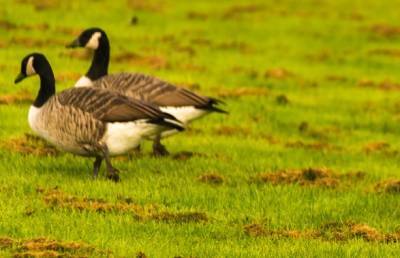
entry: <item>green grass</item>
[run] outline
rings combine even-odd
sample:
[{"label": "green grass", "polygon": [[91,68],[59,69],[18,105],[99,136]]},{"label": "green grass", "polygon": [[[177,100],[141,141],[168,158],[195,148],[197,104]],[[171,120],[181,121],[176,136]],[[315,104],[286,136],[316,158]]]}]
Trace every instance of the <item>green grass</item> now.
[{"label": "green grass", "polygon": [[[89,61],[67,56],[84,50],[67,50],[63,46],[74,39],[74,35],[62,32],[59,28],[83,29],[94,25],[105,29],[111,41],[112,56],[136,53],[143,57],[157,57],[168,64],[156,68],[152,62],[111,62],[110,72],[135,71],[151,74],[178,84],[200,84],[199,92],[213,96],[240,88],[264,89],[266,94],[223,98],[230,116],[211,115],[191,125],[194,130],[163,140],[172,153],[187,151],[203,154],[184,161],[150,157],[150,143],[145,143],[143,156],[129,161],[117,159],[113,162],[121,171],[122,182],[117,184],[101,179],[95,181],[90,178],[92,160],[65,154],[55,157],[40,157],[12,152],[3,144],[0,148],[0,236],[22,239],[41,237],[66,241],[81,241],[112,252],[116,256],[130,257],[140,251],[152,257],[399,257],[400,245],[370,242],[357,238],[345,242],[286,238],[252,237],[245,234],[244,225],[258,222],[268,228],[300,230],[317,229],[329,222],[353,221],[366,224],[383,232],[395,232],[400,226],[400,200],[398,195],[376,193],[373,188],[377,182],[391,178],[399,178],[400,91],[358,86],[360,80],[400,82],[400,58],[370,53],[378,48],[400,50],[400,32],[384,36],[371,30],[375,25],[398,27],[398,1],[347,1],[341,0],[319,1],[252,1],[252,6],[260,5],[257,12],[229,13],[233,6],[250,6],[247,1],[155,1],[109,1],[54,1],[12,1],[0,0],[0,95],[15,95],[24,89],[36,95],[39,78],[33,78],[14,86],[13,81],[19,71],[21,59],[30,52],[41,51],[48,57],[56,74],[58,91],[70,87],[89,66]],[[38,187],[49,189],[57,186],[64,192],[77,196],[99,198],[115,203],[118,196],[130,196],[137,204],[155,204],[171,212],[194,211],[206,213],[210,221],[182,223],[135,219],[131,214],[111,212],[100,213],[48,207],[36,191]],[[336,189],[251,183],[251,178],[261,173],[308,167],[327,167],[341,173],[364,171],[366,175],[364,179]],[[30,131],[27,121],[28,104],[0,105],[0,140],[5,143]],[[225,178],[223,185],[215,186],[197,181],[198,176],[213,172]],[[338,147],[329,149],[289,148],[287,143],[323,143]],[[265,71],[282,67],[295,75],[282,79],[265,78]],[[365,145],[376,142],[390,143],[388,151],[364,152]],[[286,105],[278,104],[276,97],[284,94],[290,102]],[[0,247],[0,256],[11,256],[13,251]],[[310,129],[302,133],[298,126],[305,121]],[[131,16],[138,16],[138,25],[130,25]],[[345,80],[328,80],[327,76],[342,76]],[[15,28],[7,29],[5,21],[15,24]],[[191,11],[201,18],[189,19]],[[37,24],[48,24],[48,29],[38,28]],[[228,129],[232,129],[232,134],[217,133]],[[199,39],[210,43],[194,44]],[[182,50],[189,47],[194,55]],[[35,9],[33,2],[43,3]],[[26,216],[27,210],[34,212]]]}]

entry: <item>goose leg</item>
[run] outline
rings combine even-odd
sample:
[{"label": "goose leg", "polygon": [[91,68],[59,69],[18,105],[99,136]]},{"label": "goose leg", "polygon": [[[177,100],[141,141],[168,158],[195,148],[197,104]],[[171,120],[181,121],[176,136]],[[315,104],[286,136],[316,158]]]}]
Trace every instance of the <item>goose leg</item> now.
[{"label": "goose leg", "polygon": [[141,145],[138,145],[137,147],[132,150],[132,151],[127,154],[129,155],[127,155],[129,160],[132,161],[134,159],[135,155],[136,157],[140,155],[141,153]]},{"label": "goose leg", "polygon": [[99,169],[100,169],[103,158],[99,156],[96,156],[96,158],[93,165],[93,178],[96,179],[98,175]]},{"label": "goose leg", "polygon": [[165,146],[161,144],[161,134],[158,134],[154,140],[153,143],[153,155],[158,156],[165,156],[169,155],[169,153]]},{"label": "goose leg", "polygon": [[112,166],[110,159],[109,152],[107,146],[103,146],[102,150],[103,154],[106,164],[107,173],[106,177],[111,180],[115,182],[121,181],[120,180],[119,175],[119,171],[115,168]]}]

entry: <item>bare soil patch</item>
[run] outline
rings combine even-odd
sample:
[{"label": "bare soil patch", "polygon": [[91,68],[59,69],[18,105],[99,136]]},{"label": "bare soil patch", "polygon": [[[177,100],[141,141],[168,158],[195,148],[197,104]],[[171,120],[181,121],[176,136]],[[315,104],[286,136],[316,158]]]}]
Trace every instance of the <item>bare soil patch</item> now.
[{"label": "bare soil patch", "polygon": [[64,81],[73,80],[75,81],[79,79],[82,75],[82,74],[74,72],[61,72],[56,75],[56,81]]},{"label": "bare soil patch", "polygon": [[243,74],[249,77],[250,78],[254,79],[258,78],[259,74],[257,73],[259,72],[254,69],[240,66],[235,66],[231,68],[230,71],[231,72],[236,75],[239,74]]},{"label": "bare soil patch", "polygon": [[[64,57],[66,57],[74,59],[88,61],[92,59],[93,55],[93,51],[89,49],[80,49],[78,50],[67,50],[63,52],[60,53],[59,56]],[[79,35],[78,33],[77,35]]]},{"label": "bare soil patch", "polygon": [[269,91],[267,89],[258,87],[240,87],[236,88],[215,88],[211,91],[217,96],[223,98],[238,98],[248,96],[267,96],[269,95]]},{"label": "bare soil patch", "polygon": [[319,239],[325,241],[340,242],[349,241],[355,239],[360,239],[369,242],[392,243],[397,243],[400,239],[400,233],[399,231],[391,233],[380,232],[380,231],[364,223],[357,223],[350,221],[345,222],[334,222],[323,224],[318,229],[298,230],[276,229],[269,229],[260,224],[250,224],[244,226],[244,232],[248,235],[254,237],[288,238],[295,239],[303,238],[304,239]]},{"label": "bare soil patch", "polygon": [[173,158],[171,159],[182,161],[188,160],[194,157],[207,157],[207,155],[200,153],[193,152],[187,151],[182,151],[177,153],[176,153],[171,156]]},{"label": "bare soil patch", "polygon": [[212,46],[213,44],[211,40],[206,38],[198,37],[194,38],[193,37],[190,41],[190,43],[194,45],[205,46]]},{"label": "bare soil patch", "polygon": [[384,56],[391,57],[400,58],[400,49],[394,49],[380,48],[378,49],[373,49],[369,51],[368,50],[368,54],[373,55]]},{"label": "bare soil patch", "polygon": [[207,173],[200,176],[199,176],[197,180],[200,182],[213,185],[220,185],[224,183],[224,177],[216,173]]},{"label": "bare soil patch", "polygon": [[375,24],[366,29],[372,34],[372,35],[385,38],[392,38],[400,36],[400,26],[386,24],[380,23],[382,24]]},{"label": "bare soil patch", "polygon": [[215,131],[214,130],[215,134],[223,136],[233,136],[237,135],[244,136],[250,136],[252,133],[250,129],[251,128],[238,127],[224,126],[220,126]]},{"label": "bare soil patch", "polygon": [[208,220],[206,213],[195,211],[170,211],[161,208],[155,204],[149,204],[143,205],[134,203],[132,198],[120,198],[115,202],[110,202],[100,199],[85,197],[81,197],[68,194],[56,188],[52,189],[46,189],[38,188],[37,191],[42,194],[42,197],[47,206],[53,209],[68,209],[80,211],[88,211],[100,213],[123,213],[132,214],[135,219],[142,220],[151,220],[175,223],[202,222],[207,222]]},{"label": "bare soil patch", "polygon": [[276,103],[280,105],[286,105],[290,103],[289,99],[288,98],[285,94],[279,94],[281,95],[277,95],[275,99]]},{"label": "bare soil patch", "polygon": [[170,64],[168,62],[165,57],[159,56],[141,56],[141,55],[130,52],[123,52],[118,54],[117,54],[112,57],[112,61],[118,63],[127,63],[134,64],[140,66],[146,66],[155,69],[165,69],[170,68]]},{"label": "bare soil patch", "polygon": [[290,141],[285,143],[285,147],[292,148],[299,148],[313,150],[340,150],[342,149],[338,146],[333,145],[326,142],[320,141],[310,142],[306,142],[299,140],[297,141]]},{"label": "bare soil patch", "polygon": [[208,19],[209,17],[209,15],[205,13],[196,11],[191,11],[186,14],[187,19],[192,20],[199,20],[203,21]]},{"label": "bare soil patch", "polygon": [[380,82],[375,81],[367,79],[362,79],[358,81],[357,85],[361,87],[372,88],[383,90],[387,91],[400,90],[400,83],[391,81],[392,80],[387,79]]},{"label": "bare soil patch", "polygon": [[0,146],[5,149],[10,151],[19,153],[23,155],[46,156],[56,156],[61,153],[55,148],[39,137],[28,133],[21,137],[7,140],[0,143]]},{"label": "bare soil patch", "polygon": [[196,55],[196,51],[193,47],[185,45],[175,45],[173,48],[174,51],[187,54],[188,56],[192,57]]},{"label": "bare soil patch", "polygon": [[232,6],[225,11],[222,16],[223,19],[235,19],[240,17],[241,15],[246,14],[252,14],[264,11],[267,8],[263,5],[255,4],[248,4],[246,5],[236,5]]},{"label": "bare soil patch", "polygon": [[[188,71],[199,72],[205,72],[207,71],[207,67],[205,66],[192,63],[183,63],[179,65],[178,64],[177,68],[180,69]],[[170,68],[169,64],[166,68]]]},{"label": "bare soil patch", "polygon": [[11,45],[20,45],[26,47],[33,48],[37,47],[38,48],[52,46],[62,46],[66,44],[63,40],[54,38],[42,39],[37,39],[26,37],[24,37],[16,36],[11,38],[8,44]]},{"label": "bare soil patch", "polygon": [[347,54],[345,53],[335,53],[333,50],[329,49],[322,49],[305,55],[305,59],[310,62],[321,63],[329,62],[331,61],[340,62],[344,61],[344,57],[345,58],[343,54]]},{"label": "bare soil patch", "polygon": [[57,32],[66,35],[74,37],[78,37],[80,34],[84,29],[80,28],[66,27],[59,26],[54,29],[56,33]]},{"label": "bare soil patch", "polygon": [[375,191],[379,193],[383,193],[398,194],[400,193],[400,180],[398,179],[390,179],[377,183],[375,186]]},{"label": "bare soil patch", "polygon": [[382,141],[379,141],[375,142],[371,142],[364,145],[363,148],[364,152],[369,153],[377,152],[386,151],[390,148],[390,144],[386,142]]},{"label": "bare soil patch", "polygon": [[148,217],[150,218],[150,219],[158,221],[169,222],[179,223],[200,222],[206,222],[209,220],[206,214],[202,212],[171,212],[164,211],[156,213],[155,213]]},{"label": "bare soil patch", "polygon": [[271,68],[265,72],[264,77],[268,79],[284,80],[286,79],[295,77],[295,74],[292,72],[284,68]]},{"label": "bare soil patch", "polygon": [[328,140],[332,134],[336,136],[341,133],[340,128],[332,126],[330,127],[317,127],[310,125],[307,121],[303,121],[298,125],[298,129],[300,133],[306,136],[314,138],[320,140]]},{"label": "bare soil patch", "polygon": [[326,77],[325,75],[325,79],[328,81],[335,82],[343,82],[343,83],[348,81],[350,79],[345,76],[339,75],[327,75]]},{"label": "bare soil patch", "polygon": [[252,237],[263,237],[284,238],[290,238],[297,239],[303,237],[303,238],[308,237],[313,235],[313,233],[311,230],[310,232],[294,230],[278,230],[266,229],[263,225],[259,224],[250,224],[244,226],[244,233]]},{"label": "bare soil patch", "polygon": [[17,28],[18,26],[16,24],[4,19],[1,19],[0,22],[0,28],[6,30],[12,30]]},{"label": "bare soil patch", "polygon": [[109,251],[102,250],[88,244],[82,242],[66,241],[57,240],[45,238],[19,239],[15,239],[7,237],[2,237],[4,238],[0,238],[0,248],[7,249],[11,251],[14,257],[81,257],[104,256],[111,255],[111,252]]},{"label": "bare soil patch", "polygon": [[239,41],[227,41],[229,42],[225,42],[219,43],[214,45],[213,48],[220,50],[233,50],[241,52],[239,53],[247,54],[254,53],[255,51],[255,49],[247,43]]},{"label": "bare soil patch", "polygon": [[25,4],[29,4],[34,6],[35,10],[40,11],[48,9],[58,8],[61,4],[62,2],[59,0],[17,0],[16,2]]},{"label": "bare soil patch", "polygon": [[133,0],[127,0],[127,6],[132,9],[136,11],[158,12],[159,12],[163,11],[165,7],[163,2],[161,1],[155,1]]},{"label": "bare soil patch", "polygon": [[360,79],[357,83],[358,86],[363,87],[374,87],[376,84],[377,83],[372,80],[363,78],[364,79]]},{"label": "bare soil patch", "polygon": [[25,90],[23,90],[14,94],[2,95],[0,95],[0,105],[21,104],[31,104],[34,100],[34,98],[31,93]]},{"label": "bare soil patch", "polygon": [[50,27],[49,24],[45,23],[33,24],[17,24],[4,19],[1,19],[0,22],[0,28],[8,31],[20,29],[27,30],[46,30]]},{"label": "bare soil patch", "polygon": [[398,154],[399,152],[399,150],[392,148],[390,144],[384,141],[379,141],[375,142],[371,142],[367,143],[362,147],[363,151],[367,154],[373,154],[377,153],[378,154],[382,154],[388,156],[394,156]]},{"label": "bare soil patch", "polygon": [[263,173],[258,175],[252,179],[254,182],[258,182],[269,183],[274,185],[285,184],[297,184],[303,186],[313,186],[329,188],[335,188],[347,180],[359,180],[363,178],[365,174],[364,172],[359,172],[343,174],[340,174],[332,170],[325,168],[306,168],[304,169],[285,170],[281,170],[271,173]]}]

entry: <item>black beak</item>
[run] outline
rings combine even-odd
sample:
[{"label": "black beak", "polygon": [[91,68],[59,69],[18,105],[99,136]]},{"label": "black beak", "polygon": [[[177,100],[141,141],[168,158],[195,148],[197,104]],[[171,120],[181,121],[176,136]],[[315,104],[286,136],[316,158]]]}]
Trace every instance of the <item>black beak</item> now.
[{"label": "black beak", "polygon": [[66,48],[75,48],[80,47],[79,39],[78,38],[76,39],[69,44],[66,45]]},{"label": "black beak", "polygon": [[16,78],[14,82],[16,85],[18,83],[27,77],[27,76],[21,73],[16,77]]}]

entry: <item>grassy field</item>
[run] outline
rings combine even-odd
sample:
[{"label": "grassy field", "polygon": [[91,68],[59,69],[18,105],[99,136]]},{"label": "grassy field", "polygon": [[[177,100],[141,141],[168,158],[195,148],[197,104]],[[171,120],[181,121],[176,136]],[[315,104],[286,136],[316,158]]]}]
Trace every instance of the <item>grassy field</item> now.
[{"label": "grassy field", "polygon": [[[399,1],[292,0],[274,1],[171,1],[100,1],[0,0],[0,256],[61,255],[103,257],[400,257],[400,178],[399,174],[400,142],[400,40]],[[104,28],[112,41],[110,72],[137,71],[153,75],[225,101],[229,115],[211,115],[194,123],[188,131],[165,140],[172,157],[156,158],[150,155],[151,143],[145,142],[142,156],[114,158],[114,163],[121,171],[121,183],[91,179],[92,160],[55,152],[30,136],[27,115],[30,103],[38,89],[38,77],[14,86],[13,80],[19,72],[21,59],[30,52],[41,51],[48,57],[56,74],[58,91],[69,88],[89,66],[90,56],[82,50],[70,50],[63,48],[84,29],[93,26]]]}]

